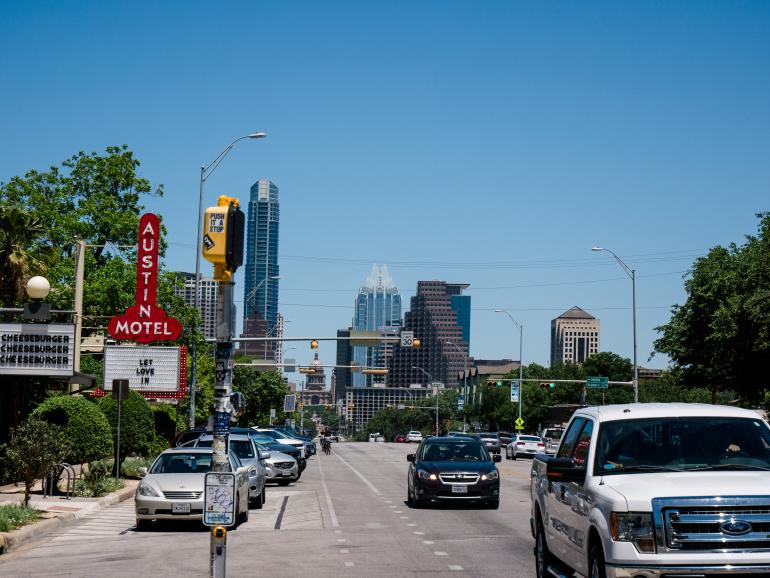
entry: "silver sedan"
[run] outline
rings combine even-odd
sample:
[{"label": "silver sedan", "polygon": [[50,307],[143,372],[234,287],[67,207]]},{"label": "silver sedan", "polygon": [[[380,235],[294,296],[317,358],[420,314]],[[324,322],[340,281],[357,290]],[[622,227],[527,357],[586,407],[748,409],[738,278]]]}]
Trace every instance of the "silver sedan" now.
[{"label": "silver sedan", "polygon": [[[147,529],[153,520],[203,520],[205,474],[211,470],[212,450],[208,448],[176,447],[168,449],[161,453],[141,480],[135,495],[135,505],[137,530]],[[237,456],[231,450],[229,454],[230,470],[236,474],[235,525],[247,521],[249,513],[249,476],[247,468],[243,467]]]}]

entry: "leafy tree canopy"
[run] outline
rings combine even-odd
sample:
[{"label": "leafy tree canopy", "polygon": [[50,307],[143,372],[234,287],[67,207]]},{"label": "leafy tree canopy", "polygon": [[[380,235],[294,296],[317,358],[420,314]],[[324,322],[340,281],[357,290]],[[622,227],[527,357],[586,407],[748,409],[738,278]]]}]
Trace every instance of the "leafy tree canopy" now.
[{"label": "leafy tree canopy", "polygon": [[655,350],[667,354],[681,371],[683,381],[687,386],[723,390],[733,389],[745,402],[760,402],[770,381],[766,370],[770,361],[770,213],[759,213],[758,234],[747,236],[744,245],[731,244],[727,247],[715,246],[707,255],[696,260],[684,283],[688,300],[682,305],[673,305],[671,321],[657,328],[661,336],[655,343]]}]

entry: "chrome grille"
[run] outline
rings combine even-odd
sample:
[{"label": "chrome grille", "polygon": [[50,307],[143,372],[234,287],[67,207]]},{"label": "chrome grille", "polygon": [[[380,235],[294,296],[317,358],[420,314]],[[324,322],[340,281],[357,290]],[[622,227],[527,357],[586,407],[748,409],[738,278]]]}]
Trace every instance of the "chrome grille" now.
[{"label": "chrome grille", "polygon": [[190,500],[195,500],[199,499],[202,493],[201,491],[164,491],[164,496],[166,499],[183,500],[185,499]]},{"label": "chrome grille", "polygon": [[438,475],[442,483],[451,484],[475,484],[479,479],[479,474],[473,473],[454,472],[452,473],[442,473]]},{"label": "chrome grille", "polygon": [[736,498],[707,498],[653,499],[653,506],[659,545],[670,551],[709,551],[718,552],[741,551],[770,551],[770,502],[769,498],[734,497]]},{"label": "chrome grille", "polygon": [[293,466],[293,462],[278,462],[274,464],[275,467],[279,469],[291,469]]}]

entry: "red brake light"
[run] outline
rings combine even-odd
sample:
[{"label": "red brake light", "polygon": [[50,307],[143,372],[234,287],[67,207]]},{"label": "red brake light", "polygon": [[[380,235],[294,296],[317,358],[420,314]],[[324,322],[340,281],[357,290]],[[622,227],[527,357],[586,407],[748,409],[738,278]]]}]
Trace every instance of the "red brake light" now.
[{"label": "red brake light", "polygon": [[519,446],[524,446],[525,444],[525,442],[517,442],[516,445]]},{"label": "red brake light", "polygon": [[539,443],[537,444],[539,448],[540,447],[542,446],[543,447],[546,445],[543,443]]}]

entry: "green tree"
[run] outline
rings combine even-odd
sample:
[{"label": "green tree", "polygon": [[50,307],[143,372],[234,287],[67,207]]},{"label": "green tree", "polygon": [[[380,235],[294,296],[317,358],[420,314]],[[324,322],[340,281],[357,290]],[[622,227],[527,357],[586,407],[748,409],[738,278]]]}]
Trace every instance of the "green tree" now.
[{"label": "green tree", "polygon": [[5,465],[14,480],[24,482],[24,505],[28,506],[31,488],[35,481],[43,478],[53,471],[69,452],[59,427],[37,418],[31,417],[11,432],[10,442],[0,447]]},{"label": "green tree", "polygon": [[0,298],[4,307],[12,307],[23,298],[25,285],[28,279],[36,274],[45,272],[46,266],[34,249],[36,240],[44,234],[46,228],[39,217],[13,206],[0,206]]},{"label": "green tree", "polygon": [[82,397],[76,396],[56,396],[46,400],[32,412],[32,416],[56,425],[60,427],[62,438],[68,448],[65,460],[74,464],[88,462],[104,458],[112,453],[113,447],[110,425],[105,416],[95,404]]},{"label": "green tree", "polygon": [[[113,467],[113,475],[116,475],[126,456],[130,453],[134,453],[144,456],[148,455],[154,438],[155,428],[155,421],[147,401],[138,393],[130,390],[128,398],[122,400],[122,407],[120,413],[120,464],[116,460]],[[112,395],[107,395],[100,400],[99,405],[110,424],[115,452],[117,453],[118,404],[117,398]]]},{"label": "green tree", "polygon": [[770,213],[759,213],[758,235],[746,237],[745,245],[731,244],[727,247],[716,246],[707,255],[696,260],[685,282],[687,301],[682,305],[673,305],[671,321],[657,328],[661,335],[655,343],[655,350],[668,355],[682,372],[682,379],[685,386],[735,391],[745,403],[760,402],[764,391],[770,385],[766,370],[770,362]]},{"label": "green tree", "polygon": [[288,387],[283,381],[281,374],[275,371],[265,372],[257,372],[250,368],[237,365],[234,369],[233,382],[233,390],[241,392],[246,399],[246,405],[244,413],[239,419],[239,423],[247,426],[268,424],[271,407],[282,411],[284,400],[284,396],[288,394]]}]

